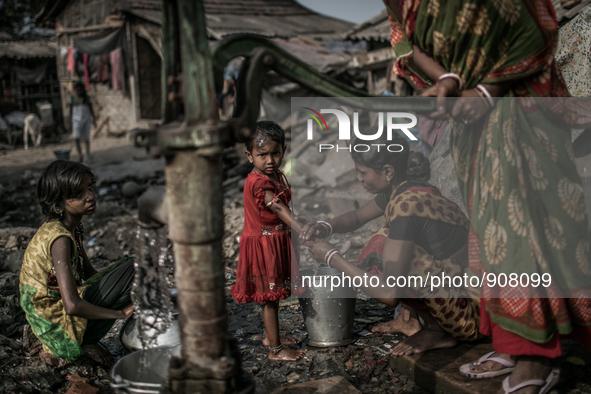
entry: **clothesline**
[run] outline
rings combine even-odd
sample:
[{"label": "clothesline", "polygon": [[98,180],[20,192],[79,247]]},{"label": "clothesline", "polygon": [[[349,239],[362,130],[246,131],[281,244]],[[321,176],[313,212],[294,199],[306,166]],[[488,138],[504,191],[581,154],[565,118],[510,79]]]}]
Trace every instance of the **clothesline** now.
[{"label": "clothesline", "polygon": [[[114,90],[121,90],[125,95],[125,65],[123,59],[123,53],[122,48],[118,47],[106,54],[100,56],[98,63],[97,78],[98,82],[105,82],[109,80],[108,69],[108,65],[110,62],[111,70],[111,85]],[[87,89],[89,88],[91,75],[89,69],[90,57],[87,53],[82,53],[70,45],[67,49],[67,71],[76,72],[76,67],[77,61],[81,55],[83,67],[84,67],[84,82]]]},{"label": "clothesline", "polygon": [[[82,58],[84,81],[87,88],[89,87],[91,75],[89,68],[91,64],[96,65],[98,69],[97,78],[100,82],[105,82],[108,78],[108,71],[105,67],[109,61],[111,68],[111,85],[114,90],[121,90],[125,95],[125,72],[132,73],[132,69],[130,65],[127,46],[127,37],[124,28],[118,28],[113,30],[97,34],[92,36],[75,39],[73,45],[67,48],[67,71],[76,72],[77,61]],[[95,59],[100,56],[98,62],[94,63]],[[78,74],[82,74],[81,70]]]}]

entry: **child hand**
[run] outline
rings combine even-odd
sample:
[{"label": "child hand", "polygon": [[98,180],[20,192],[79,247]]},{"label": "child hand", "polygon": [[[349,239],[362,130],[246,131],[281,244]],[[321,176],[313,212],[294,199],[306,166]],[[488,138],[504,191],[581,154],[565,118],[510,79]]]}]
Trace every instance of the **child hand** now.
[{"label": "child hand", "polygon": [[326,227],[314,221],[315,222],[305,224],[302,228],[300,235],[300,240],[306,242],[315,239],[319,238],[323,239],[327,237],[329,233]]}]

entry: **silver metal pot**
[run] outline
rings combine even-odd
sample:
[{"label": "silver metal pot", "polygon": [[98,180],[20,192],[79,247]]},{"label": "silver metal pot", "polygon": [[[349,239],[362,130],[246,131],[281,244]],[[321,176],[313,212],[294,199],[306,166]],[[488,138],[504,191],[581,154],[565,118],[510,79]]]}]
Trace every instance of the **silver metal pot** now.
[{"label": "silver metal pot", "polygon": [[341,276],[340,271],[327,267],[321,267],[315,270],[301,271],[301,276],[312,276],[311,287],[307,281],[304,283],[307,287],[305,292],[299,299],[308,333],[310,346],[319,347],[343,346],[353,342],[353,330],[356,300],[356,291],[354,287],[342,286],[331,290],[331,282],[329,278],[325,281],[324,277],[336,275]]},{"label": "silver metal pot", "polygon": [[[142,345],[139,336],[139,324],[135,318],[131,317],[124,324],[121,330],[120,337],[121,342],[124,347],[133,351],[142,349]],[[174,313],[172,322],[166,331],[156,337],[151,347],[173,346],[181,343],[180,333],[180,329],[178,321],[178,313]]]},{"label": "silver metal pot", "polygon": [[167,346],[138,351],[125,356],[115,363],[111,373],[111,387],[115,389],[118,394],[159,394],[162,384],[167,377],[170,360],[173,356],[180,357],[180,345]]},{"label": "silver metal pot", "polygon": [[[172,322],[166,331],[156,337],[151,347],[175,346],[181,343],[180,333],[180,329],[178,321],[178,312],[176,308],[177,289],[171,287],[170,292],[174,307],[173,312],[173,318]],[[128,349],[133,351],[142,349],[142,345],[139,336],[139,325],[136,319],[132,315],[124,324],[120,333],[120,339],[123,346]],[[150,332],[147,333],[149,336]]]}]

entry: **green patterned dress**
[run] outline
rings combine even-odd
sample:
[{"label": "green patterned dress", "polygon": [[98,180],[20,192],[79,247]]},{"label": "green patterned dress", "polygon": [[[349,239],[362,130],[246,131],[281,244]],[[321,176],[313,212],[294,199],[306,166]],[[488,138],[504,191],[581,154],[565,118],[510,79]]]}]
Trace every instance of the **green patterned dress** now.
[{"label": "green patterned dress", "polygon": [[[460,186],[472,225],[469,239],[471,268],[478,273],[549,273],[553,281],[546,293],[515,287],[485,286],[481,294],[483,309],[481,332],[492,335],[496,350],[517,355],[529,353],[551,357],[560,354],[560,346],[555,334],[568,335],[578,330],[591,338],[591,302],[590,298],[591,266],[583,189],[575,166],[570,139],[570,126],[591,123],[588,103],[559,99],[569,95],[553,58],[558,30],[551,1],[517,0],[468,1],[464,0],[401,0],[402,24],[391,18],[391,40],[398,57],[394,72],[409,79],[421,89],[432,84],[412,61],[412,44],[416,45],[429,54],[447,70],[461,76],[466,90],[480,83],[514,82],[506,98],[501,99],[483,120],[471,126],[452,121],[450,145]],[[495,332],[507,333],[506,338],[515,335],[534,344],[558,342],[553,353],[535,346],[525,352],[518,346],[504,345]]]}]

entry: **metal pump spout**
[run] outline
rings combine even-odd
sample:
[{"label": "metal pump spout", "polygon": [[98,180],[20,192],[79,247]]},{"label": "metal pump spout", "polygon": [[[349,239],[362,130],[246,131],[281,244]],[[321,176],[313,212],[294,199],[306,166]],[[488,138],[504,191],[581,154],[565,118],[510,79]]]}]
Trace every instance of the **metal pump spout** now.
[{"label": "metal pump spout", "polygon": [[201,0],[164,0],[162,5],[163,13],[162,37],[163,41],[163,126],[153,130],[139,130],[132,133],[133,144],[146,147],[151,154],[164,156],[166,160],[166,189],[153,189],[139,201],[140,223],[151,228],[168,222],[170,238],[174,245],[175,271],[178,294],[179,323],[181,332],[181,357],[172,359],[170,363],[167,390],[172,393],[225,393],[254,392],[253,380],[241,371],[239,350],[227,336],[227,315],[225,307],[224,272],[221,256],[223,231],[222,166],[222,150],[234,141],[227,126],[219,122],[216,101],[211,59],[207,44],[203,4]]},{"label": "metal pump spout", "polygon": [[[175,271],[178,294],[179,323],[181,332],[181,357],[171,359],[167,390],[172,393],[254,393],[254,382],[241,369],[239,352],[234,342],[228,338],[224,288],[224,270],[222,260],[223,214],[222,181],[223,177],[222,152],[224,148],[245,139],[251,134],[258,116],[263,78],[270,69],[324,96],[339,97],[352,107],[364,107],[355,97],[367,97],[367,93],[352,88],[333,80],[311,68],[262,37],[251,35],[236,35],[220,41],[215,47],[213,61],[208,48],[202,0],[163,0],[162,44],[163,50],[162,84],[163,126],[149,130],[136,130],[130,134],[134,146],[147,148],[151,155],[166,157],[166,189],[154,189],[140,200],[139,208],[140,222],[149,228],[168,222],[170,238],[174,245]],[[235,56],[246,56],[237,85],[237,106],[233,117],[224,123],[219,120],[215,94],[215,75],[220,85],[224,66]],[[426,104],[413,104],[407,111],[435,111],[435,100]]]}]

